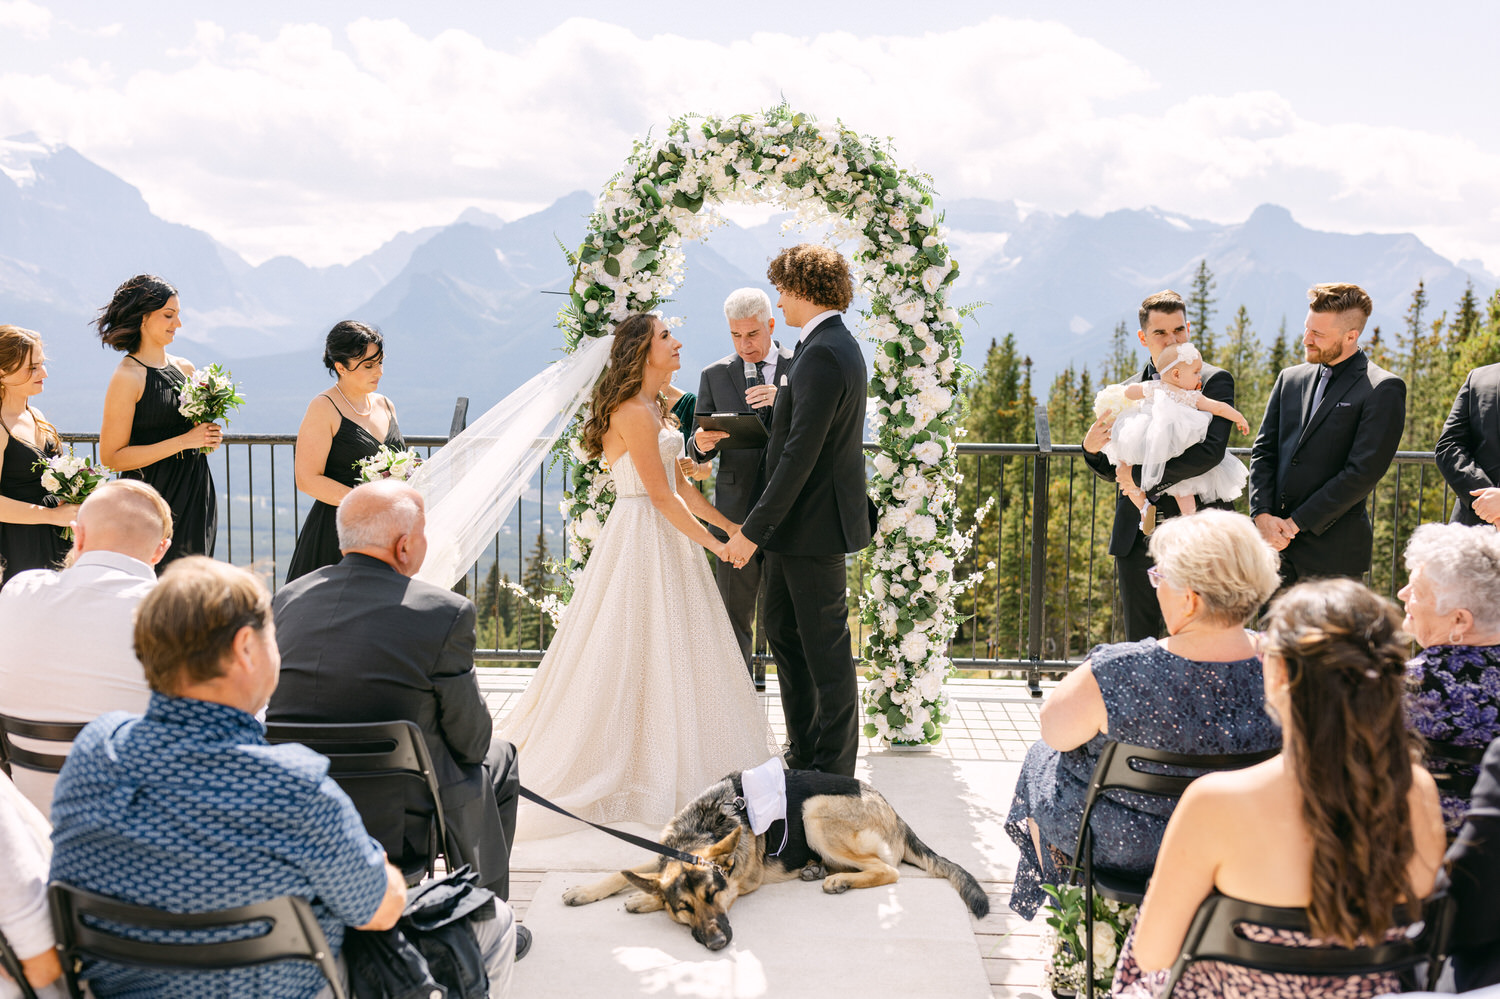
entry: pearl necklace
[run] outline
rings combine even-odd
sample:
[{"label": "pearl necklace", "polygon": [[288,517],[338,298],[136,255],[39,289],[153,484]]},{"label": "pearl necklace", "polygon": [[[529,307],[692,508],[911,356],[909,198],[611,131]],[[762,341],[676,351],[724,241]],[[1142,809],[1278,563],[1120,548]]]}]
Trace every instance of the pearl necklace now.
[{"label": "pearl necklace", "polygon": [[356,415],[365,416],[370,415],[373,409],[373,400],[369,401],[365,410],[361,412],[342,391],[337,384],[334,385],[335,390],[340,395],[353,411]]}]

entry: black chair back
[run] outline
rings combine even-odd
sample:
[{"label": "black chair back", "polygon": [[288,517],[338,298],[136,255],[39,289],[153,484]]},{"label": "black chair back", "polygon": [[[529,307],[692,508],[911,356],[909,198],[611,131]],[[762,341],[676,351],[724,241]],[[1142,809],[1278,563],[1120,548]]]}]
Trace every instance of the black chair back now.
[{"label": "black chair back", "polygon": [[4,758],[6,775],[12,774],[12,767],[54,774],[59,773],[66,761],[66,754],[49,754],[18,746],[12,740],[14,736],[34,740],[70,744],[88,723],[39,722],[0,714],[0,757]]},{"label": "black chair back", "polygon": [[[1106,897],[1125,904],[1138,904],[1143,900],[1149,877],[1097,869],[1093,865],[1093,836],[1090,823],[1092,810],[1106,791],[1119,790],[1172,799],[1179,798],[1192,782],[1206,772],[1241,769],[1267,760],[1280,753],[1279,748],[1241,754],[1183,754],[1113,741],[1103,746],[1087,792],[1074,855],[1073,884],[1082,883],[1084,890],[1086,982],[1092,983],[1094,974],[1093,945],[1093,896],[1096,891]],[[1190,768],[1199,772],[1190,775],[1168,774],[1139,769],[1140,764],[1164,767]]]},{"label": "black chair back", "polygon": [[[312,724],[268,723],[266,737],[271,743],[300,743],[330,759],[330,776],[344,789],[359,810],[367,830],[380,842],[391,860],[411,882],[434,873],[437,856],[444,856],[448,869],[457,866],[441,804],[440,790],[428,749],[419,728],[412,721]],[[408,847],[407,820],[412,803],[407,792],[415,790],[417,814],[424,824],[425,848],[413,850]]]},{"label": "black chair back", "polygon": [[19,955],[17,955],[2,932],[0,932],[0,966],[16,985],[19,990],[22,999],[37,999],[35,991],[26,979]]},{"label": "black chair back", "polygon": [[[181,971],[226,970],[291,959],[306,960],[317,964],[328,981],[335,999],[347,999],[334,956],[306,898],[283,896],[255,904],[211,912],[187,914],[171,913],[124,902],[55,881],[48,887],[52,917],[67,986],[74,999],[85,999],[80,974],[82,958],[86,956],[128,966]],[[157,943],[128,938],[103,927],[110,924],[153,930],[205,930],[269,923],[264,934],[243,939],[210,943]]]},{"label": "black chair back", "polygon": [[1470,799],[1478,776],[1478,768],[1482,762],[1487,745],[1472,746],[1458,745],[1450,742],[1428,741],[1425,748],[1425,758],[1428,763],[1439,763],[1447,765],[1435,770],[1429,766],[1429,770],[1440,792],[1466,799]]},{"label": "black chair back", "polygon": [[1420,921],[1411,924],[1406,934],[1397,939],[1360,947],[1296,947],[1250,939],[1240,931],[1242,923],[1311,935],[1306,909],[1264,906],[1213,893],[1199,906],[1160,999],[1170,996],[1188,967],[1201,961],[1218,961],[1272,973],[1304,975],[1348,976],[1408,971],[1425,961],[1429,962],[1427,988],[1434,988],[1444,960],[1453,918],[1451,899],[1441,893],[1424,900]]}]

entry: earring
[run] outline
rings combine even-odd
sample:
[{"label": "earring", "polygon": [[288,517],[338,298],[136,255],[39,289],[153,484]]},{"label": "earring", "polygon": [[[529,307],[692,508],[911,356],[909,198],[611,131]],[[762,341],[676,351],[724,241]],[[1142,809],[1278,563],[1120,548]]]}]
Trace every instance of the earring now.
[{"label": "earring", "polygon": [[1458,645],[1462,637],[1458,628],[1456,627],[1450,630],[1449,639],[1449,645]]}]

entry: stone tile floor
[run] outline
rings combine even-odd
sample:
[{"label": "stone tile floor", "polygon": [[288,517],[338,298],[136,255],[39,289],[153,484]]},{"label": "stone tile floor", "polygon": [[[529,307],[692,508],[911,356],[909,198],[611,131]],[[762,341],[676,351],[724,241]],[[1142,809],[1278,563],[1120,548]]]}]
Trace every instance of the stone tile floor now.
[{"label": "stone tile floor", "polygon": [[[1039,738],[1038,716],[1041,700],[1032,698],[1022,682],[994,680],[955,680],[948,685],[952,719],[934,753],[958,761],[985,761],[1020,764],[1030,744]],[[1009,881],[981,881],[991,901],[991,913],[982,920],[970,917],[975,938],[995,999],[1042,999],[1049,994],[1043,986],[1042,921],[1025,922],[1008,910],[1011,885]],[[535,670],[525,668],[484,667],[479,672],[481,686],[493,716],[501,718],[517,700]],[[545,871],[512,870],[512,902],[522,921]],[[778,691],[773,674],[761,699],[768,719],[778,739],[785,735]],[[862,747],[862,756],[879,748],[878,740],[867,739]],[[1008,840],[992,846],[1000,850],[1014,850]]]}]

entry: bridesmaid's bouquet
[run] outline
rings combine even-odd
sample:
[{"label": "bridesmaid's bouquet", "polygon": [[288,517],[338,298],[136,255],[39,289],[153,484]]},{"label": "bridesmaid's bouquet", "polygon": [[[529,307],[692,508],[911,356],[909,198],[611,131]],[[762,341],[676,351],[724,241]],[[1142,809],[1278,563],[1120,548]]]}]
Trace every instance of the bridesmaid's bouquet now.
[{"label": "bridesmaid's bouquet", "polygon": [[403,481],[409,479],[423,462],[423,458],[414,449],[398,450],[382,445],[376,453],[357,462],[355,466],[359,473],[361,482],[371,482],[392,478]]},{"label": "bridesmaid's bouquet", "polygon": [[[102,483],[112,474],[112,470],[88,457],[77,457],[70,448],[68,452],[40,459],[33,466],[33,470],[41,473],[41,483],[50,495],[57,497],[60,505],[81,503]],[[71,539],[73,535],[72,528],[64,528],[64,536]]]},{"label": "bridesmaid's bouquet", "polygon": [[[196,370],[180,393],[179,413],[195,424],[210,422],[228,421],[227,417],[229,412],[242,406],[245,401],[232,381],[231,373],[216,362]],[[199,448],[200,453],[210,453],[212,448]]]}]

